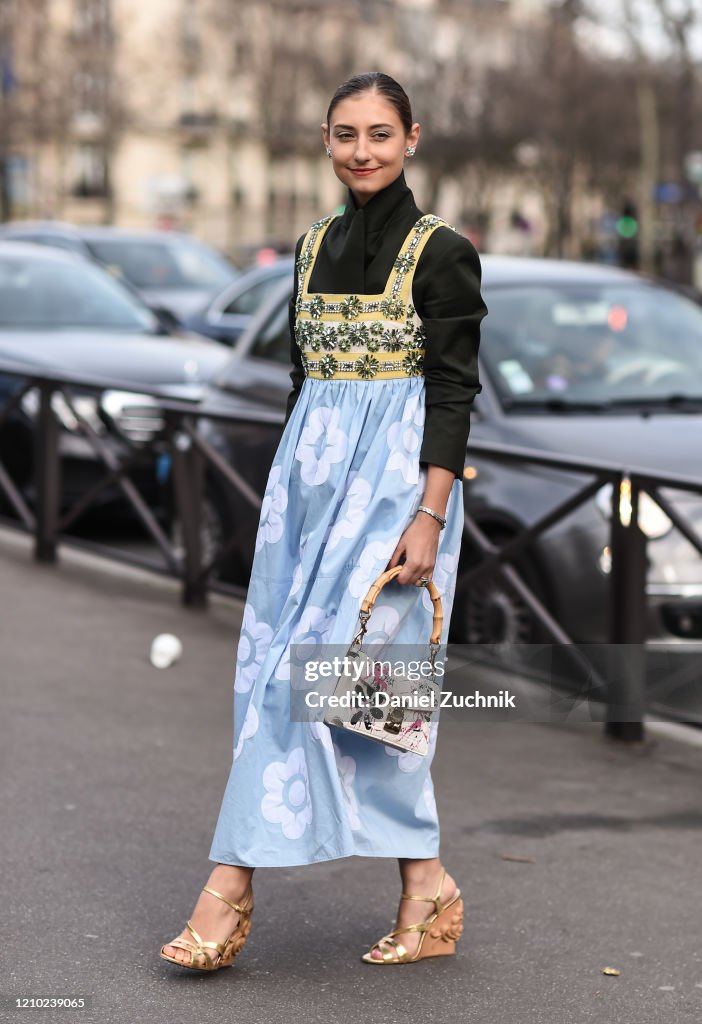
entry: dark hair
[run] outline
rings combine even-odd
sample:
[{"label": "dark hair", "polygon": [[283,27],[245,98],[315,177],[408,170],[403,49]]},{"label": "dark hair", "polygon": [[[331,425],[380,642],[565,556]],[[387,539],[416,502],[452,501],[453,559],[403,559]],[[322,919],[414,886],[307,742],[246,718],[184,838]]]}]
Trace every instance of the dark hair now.
[{"label": "dark hair", "polygon": [[327,114],[327,124],[331,124],[331,119],[334,109],[339,102],[347,98],[375,89],[392,104],[397,112],[407,135],[411,131],[413,120],[409,98],[400,84],[390,76],[380,72],[369,72],[354,76],[339,86],[332,97]]}]

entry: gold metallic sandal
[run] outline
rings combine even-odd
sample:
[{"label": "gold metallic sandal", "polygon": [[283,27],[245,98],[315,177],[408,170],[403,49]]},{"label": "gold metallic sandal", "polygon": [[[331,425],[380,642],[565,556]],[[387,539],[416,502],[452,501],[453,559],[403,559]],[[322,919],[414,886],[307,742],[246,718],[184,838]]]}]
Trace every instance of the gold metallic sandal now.
[{"label": "gold metallic sandal", "polygon": [[[231,965],[245,943],[251,928],[250,918],[253,910],[253,895],[251,883],[249,884],[243,898],[243,905],[231,901],[218,892],[207,886],[203,887],[203,891],[207,892],[218,898],[240,913],[240,917],[235,929],[225,942],[219,943],[203,940],[188,920],[187,927],[194,939],[194,943],[186,939],[177,938],[161,947],[160,957],[183,968],[204,971],[213,971]],[[190,962],[182,962],[164,952],[165,946],[173,946],[188,951],[191,955]],[[215,957],[206,951],[210,949],[215,950],[218,955]]]},{"label": "gold metallic sandal", "polygon": [[[435,912],[425,921],[396,929],[377,941],[366,954],[361,957],[364,962],[382,965],[411,963],[429,957],[455,954],[456,944],[463,930],[463,915],[464,907],[459,888],[448,903],[442,904],[440,898],[442,888],[446,873],[444,868],[435,897],[419,897],[402,893],[401,899],[431,902],[435,904]],[[406,932],[421,932],[418,946],[414,955],[410,956],[407,950],[395,937]],[[371,956],[374,949],[379,948],[384,944],[391,946],[393,950],[382,951],[382,959],[377,959]]]}]

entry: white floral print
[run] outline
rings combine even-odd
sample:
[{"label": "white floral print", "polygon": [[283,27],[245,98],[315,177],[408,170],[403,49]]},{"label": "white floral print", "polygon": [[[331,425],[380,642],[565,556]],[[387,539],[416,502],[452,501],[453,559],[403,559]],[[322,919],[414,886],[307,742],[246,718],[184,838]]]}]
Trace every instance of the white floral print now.
[{"label": "white floral print", "polygon": [[402,751],[385,745],[384,750],[389,756],[397,758],[398,767],[402,772],[409,773],[416,772],[425,763],[425,756],[409,751]]},{"label": "white floral print", "polygon": [[240,693],[247,693],[255,681],[265,655],[269,648],[273,634],[271,627],[265,622],[257,619],[252,603],[247,602],[244,612],[237,653],[237,660],[234,689]]},{"label": "white floral print", "polygon": [[333,752],[333,744],[329,727],[324,722],[318,721],[314,721],[308,723],[311,732],[314,739],[320,743],[324,749]]},{"label": "white floral print", "polygon": [[340,462],[345,458],[348,445],[348,436],[340,426],[341,411],[338,407],[320,406],[312,410],[302,431],[295,453],[295,458],[301,462],[301,478],[308,485],[318,485],[324,483],[329,477],[332,465]]},{"label": "white floral print", "polygon": [[245,741],[255,735],[259,726],[259,717],[254,703],[249,703],[236,746],[234,750],[233,759],[236,761],[241,754]]},{"label": "white floral print", "polygon": [[339,518],[331,529],[326,546],[326,551],[332,551],[343,540],[347,540],[356,536],[364,524],[364,513],[370,501],[372,492],[370,482],[356,475],[348,488]]},{"label": "white floral print", "polygon": [[275,677],[278,681],[290,682],[294,689],[307,689],[309,684],[305,681],[303,667],[296,664],[296,670],[291,674],[291,645],[306,645],[311,649],[306,657],[312,658],[319,657],[318,647],[325,643],[329,632],[335,621],[335,616],[331,615],[323,608],[311,605],[304,611],[276,668]]},{"label": "white floral print", "polygon": [[419,451],[422,441],[425,418],[425,404],[422,396],[413,395],[405,403],[401,421],[391,424],[387,432],[387,443],[391,451],[387,464],[387,471],[399,470],[407,483],[417,483],[419,478]]},{"label": "white floral print", "polygon": [[260,523],[256,538],[255,548],[258,552],[265,543],[276,543],[283,536],[284,522],[283,516],[288,504],[288,490],[280,483],[281,465],[273,466],[270,473],[261,508]]},{"label": "white floral print", "polygon": [[392,639],[397,631],[400,624],[400,616],[397,608],[388,604],[376,604],[367,625],[367,631],[363,642],[365,646],[372,644],[383,645]]},{"label": "white floral print", "polygon": [[300,561],[296,566],[293,575],[292,584],[290,590],[290,594],[292,595],[296,594],[302,585],[304,576],[303,575],[302,565]]},{"label": "white floral print", "polygon": [[349,577],[349,589],[353,597],[364,598],[370,587],[389,560],[396,546],[392,538],[388,540],[379,540],[373,541],[366,545],[359,560],[359,564]]},{"label": "white floral print", "polygon": [[266,790],[266,794],[261,802],[261,812],[267,821],[280,825],[284,836],[290,840],[297,840],[303,835],[308,825],[312,822],[313,814],[309,790],[308,769],[303,747],[295,747],[290,753],[286,762],[274,761],[267,766],[263,773],[263,784]]}]

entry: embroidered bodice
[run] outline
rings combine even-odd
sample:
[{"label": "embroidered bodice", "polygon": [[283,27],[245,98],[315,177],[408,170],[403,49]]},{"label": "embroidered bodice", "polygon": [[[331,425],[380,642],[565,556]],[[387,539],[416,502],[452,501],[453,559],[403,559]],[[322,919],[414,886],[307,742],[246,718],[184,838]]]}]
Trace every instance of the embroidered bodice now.
[{"label": "embroidered bodice", "polygon": [[333,214],[313,224],[304,239],[297,264],[299,283],[296,305],[295,340],[300,349],[305,373],[312,377],[368,380],[423,375],[426,333],[412,302],[412,283],[415,269],[422,251],[432,233],[446,222],[433,215],[423,215],[414,225],[405,239],[395,260],[384,291],[379,294],[310,293],[308,289],[314,263],[325,233],[334,218]]}]

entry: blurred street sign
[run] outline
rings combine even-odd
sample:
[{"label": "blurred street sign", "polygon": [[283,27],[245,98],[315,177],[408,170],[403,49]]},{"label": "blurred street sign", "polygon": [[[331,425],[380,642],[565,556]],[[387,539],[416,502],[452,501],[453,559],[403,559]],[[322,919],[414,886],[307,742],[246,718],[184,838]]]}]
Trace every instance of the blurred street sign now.
[{"label": "blurred street sign", "polygon": [[686,192],[679,183],[673,182],[660,182],[655,185],[653,189],[653,197],[656,202],[674,204],[682,201]]}]

